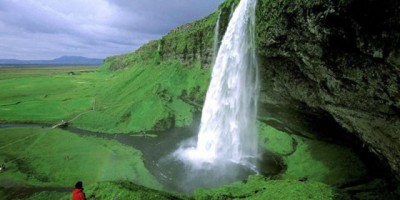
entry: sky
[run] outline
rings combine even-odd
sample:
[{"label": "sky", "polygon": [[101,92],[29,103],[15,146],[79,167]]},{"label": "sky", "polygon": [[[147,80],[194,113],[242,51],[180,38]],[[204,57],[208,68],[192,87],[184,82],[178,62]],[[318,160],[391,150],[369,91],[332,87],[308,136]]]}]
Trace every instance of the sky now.
[{"label": "sky", "polygon": [[116,55],[133,51],[151,40],[158,39],[180,25],[205,17],[215,11],[223,0],[0,0],[0,59],[17,59],[28,60],[53,59],[62,56],[83,56],[93,58],[105,58],[112,55]]}]

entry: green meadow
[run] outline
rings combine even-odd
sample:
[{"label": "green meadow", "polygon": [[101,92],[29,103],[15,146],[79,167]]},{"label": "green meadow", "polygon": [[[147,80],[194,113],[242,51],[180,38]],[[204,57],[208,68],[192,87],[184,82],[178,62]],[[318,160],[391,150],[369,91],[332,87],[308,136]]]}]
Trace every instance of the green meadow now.
[{"label": "green meadow", "polygon": [[[182,69],[179,62],[156,65],[139,65],[115,72],[107,70],[107,64],[101,68],[85,67],[41,68],[12,68],[0,69],[0,123],[42,124],[53,125],[63,120],[69,122],[71,126],[103,133],[127,133],[151,130],[164,130],[174,126],[181,127],[191,125],[194,113],[199,108],[189,103],[198,101],[205,92],[209,71],[199,67]],[[69,192],[55,191],[59,188],[69,189],[80,179],[89,187],[88,192],[95,191],[100,197],[108,194],[93,185],[107,185],[117,187],[120,183],[106,181],[125,181],[159,190],[163,188],[144,166],[142,152],[112,140],[93,137],[83,137],[62,129],[43,128],[39,127],[30,127],[0,128],[0,164],[5,163],[7,167],[5,172],[0,173],[0,197],[28,199],[59,198],[69,196]],[[123,189],[127,195],[131,195],[130,187],[143,187],[139,186],[131,186]],[[36,189],[24,193],[26,187]],[[157,192],[150,190],[157,197]]]},{"label": "green meadow", "polygon": [[[2,69],[0,79],[1,96],[0,103],[0,120],[4,123],[41,123],[53,125],[63,120],[68,121],[75,127],[105,133],[125,133],[149,130],[163,130],[174,126],[181,127],[190,125],[201,101],[208,83],[209,70],[199,67],[183,67],[179,62],[161,63],[163,64],[151,63],[144,65],[137,65],[114,72],[107,69],[107,63],[101,68],[54,68]],[[120,197],[128,197],[153,194],[154,199],[161,198],[168,199],[165,194],[137,186],[132,183],[159,190],[163,188],[144,166],[142,152],[112,140],[93,137],[83,137],[65,130],[47,128],[34,127],[30,128],[0,128],[0,162],[7,162],[7,170],[0,174],[1,191],[10,198],[35,199],[52,198],[56,199],[70,197],[68,192],[54,191],[54,188],[71,188],[77,180],[82,180],[87,186],[86,193],[95,193],[100,200],[111,196],[102,190],[106,187],[113,188]],[[9,192],[7,188],[38,187],[36,192],[19,196]],[[200,192],[196,195],[201,199],[207,194]],[[128,181],[125,184],[118,181]]]},{"label": "green meadow", "polygon": [[[145,167],[141,151],[113,140],[89,136],[84,137],[66,130],[37,127],[0,128],[0,162],[7,163],[7,170],[0,174],[0,196],[6,199],[69,199],[71,189],[76,181],[82,180],[86,186],[86,194],[96,194],[96,199],[125,198],[152,199],[218,199],[222,198],[275,199],[290,197],[301,199],[330,199],[338,194],[330,185],[339,185],[360,179],[367,174],[363,165],[350,148],[289,134],[259,121],[260,144],[265,150],[281,157],[284,171],[272,180],[261,176],[251,177],[247,182],[240,182],[210,190],[196,190],[192,197],[161,192],[165,189]],[[25,123],[54,125],[62,120],[68,121],[70,126],[106,134],[116,133],[125,134],[133,134],[144,131],[161,131],[174,127],[186,127],[192,124],[195,114],[200,111],[210,75],[210,71],[199,66],[189,67],[173,61],[160,62],[157,52],[144,52],[122,55],[117,60],[135,60],[139,62],[127,63],[128,67],[116,71],[112,71],[113,58],[108,59],[102,67],[56,68],[0,69],[0,123]],[[154,55],[153,59],[142,61],[149,55]],[[305,183],[298,180],[309,180]],[[26,188],[34,188],[26,192]]]},{"label": "green meadow", "polygon": [[51,124],[63,120],[71,119],[81,113],[92,109],[96,97],[95,83],[99,81],[105,75],[97,72],[95,68],[81,67],[83,68],[56,68],[0,69],[0,122],[16,122],[47,123]]},{"label": "green meadow", "polygon": [[64,130],[47,128],[0,128],[0,161],[5,162],[7,166],[6,170],[0,174],[0,186],[2,189],[17,186],[17,188],[24,187],[49,188],[49,190],[56,187],[67,188],[71,188],[77,180],[81,180],[87,185],[91,185],[98,182],[123,180],[128,181],[156,189],[162,189],[162,187],[148,171],[145,167],[142,158],[142,153],[134,148],[120,144],[115,141],[93,137],[82,137]]},{"label": "green meadow", "polygon": [[45,68],[29,69],[0,69],[0,122],[14,122],[54,124],[62,120],[69,121],[74,127],[105,133],[124,133],[154,130],[164,130],[174,126],[181,127],[191,125],[193,118],[193,113],[198,109],[195,102],[201,102],[208,84],[210,70],[199,67],[183,67],[179,62],[145,63],[137,64],[125,69],[113,72],[108,70],[107,62],[102,68],[69,68],[49,69]]},{"label": "green meadow", "polygon": [[[90,184],[100,181],[121,180],[128,180],[140,183],[149,187],[158,188],[162,188],[148,172],[145,168],[141,159],[142,155],[141,152],[130,147],[122,145],[114,141],[91,137],[81,137],[63,130],[46,128],[5,128],[0,130],[1,139],[0,144],[1,160],[15,164],[8,167],[19,170],[18,179],[14,175],[13,179],[19,184],[25,185],[48,186],[61,186],[68,187],[74,184],[78,179]],[[2,178],[12,175],[11,171],[6,171],[2,174]]]}]

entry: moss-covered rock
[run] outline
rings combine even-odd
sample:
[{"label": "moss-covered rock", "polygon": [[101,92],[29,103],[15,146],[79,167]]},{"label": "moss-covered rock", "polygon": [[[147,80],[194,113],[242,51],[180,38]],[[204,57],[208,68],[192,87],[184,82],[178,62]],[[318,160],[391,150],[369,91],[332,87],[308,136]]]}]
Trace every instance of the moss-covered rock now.
[{"label": "moss-covered rock", "polygon": [[349,148],[338,145],[308,139],[297,136],[293,136],[297,143],[296,149],[294,153],[284,158],[288,167],[284,175],[285,176],[295,179],[304,179],[322,182],[331,185],[339,186],[351,182],[362,180],[367,174],[364,166],[354,152]]},{"label": "moss-covered rock", "polygon": [[274,153],[282,157],[284,166],[287,166],[281,177],[286,178],[300,180],[309,180],[322,182],[331,185],[339,186],[364,179],[367,173],[364,165],[351,148],[335,144],[329,143],[306,137],[293,134],[278,130],[268,125],[260,123],[260,142],[266,151]]},{"label": "moss-covered rock", "polygon": [[279,0],[259,0],[257,8],[257,42],[263,81],[263,89],[262,100],[263,106],[280,110],[296,110],[300,112],[317,115],[324,112],[331,117],[344,128],[361,139],[369,149],[389,164],[396,174],[400,174],[399,162],[400,156],[399,134],[400,120],[399,114],[400,80],[399,50],[400,46],[400,3],[395,0],[380,1],[376,0],[345,0],[338,1],[320,0],[316,1],[300,0],[293,1]]}]

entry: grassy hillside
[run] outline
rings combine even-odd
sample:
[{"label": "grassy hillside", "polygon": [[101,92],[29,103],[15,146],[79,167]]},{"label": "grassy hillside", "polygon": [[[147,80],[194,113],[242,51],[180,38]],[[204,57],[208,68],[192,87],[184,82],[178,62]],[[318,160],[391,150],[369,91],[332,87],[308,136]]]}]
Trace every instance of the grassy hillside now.
[{"label": "grassy hillside", "polygon": [[0,122],[7,122],[42,123],[54,124],[63,120],[68,121],[75,126],[85,129],[108,133],[120,133],[135,132],[147,130],[163,130],[172,126],[180,127],[189,125],[193,119],[193,113],[198,109],[195,105],[202,101],[209,79],[209,70],[199,66],[187,67],[176,61],[159,62],[159,52],[154,52],[153,57],[147,61],[135,63],[128,68],[113,72],[104,70],[109,63],[105,63],[102,70],[90,69],[74,69],[70,68],[50,69],[1,69],[0,82]]},{"label": "grassy hillside", "polygon": [[118,133],[131,132],[135,132],[147,130],[162,130],[174,126],[180,127],[189,125],[193,120],[193,112],[197,109],[191,105],[191,102],[201,102],[206,90],[209,78],[209,70],[201,68],[201,66],[187,67],[178,62],[171,61],[158,63],[159,55],[154,51],[154,57],[150,61],[134,63],[128,68],[113,72],[108,75],[98,92],[96,99],[95,110],[84,115],[74,122],[74,126],[87,129],[103,132],[114,132]]},{"label": "grassy hillside", "polygon": [[100,181],[123,180],[128,180],[148,187],[160,189],[162,187],[147,170],[144,165],[142,159],[142,153],[135,149],[120,144],[115,141],[91,137],[81,137],[63,130],[42,128],[0,128],[0,163],[6,163],[7,167],[6,171],[0,174],[0,187],[8,187],[16,185],[24,186],[49,187],[72,187],[78,179],[89,185]]}]

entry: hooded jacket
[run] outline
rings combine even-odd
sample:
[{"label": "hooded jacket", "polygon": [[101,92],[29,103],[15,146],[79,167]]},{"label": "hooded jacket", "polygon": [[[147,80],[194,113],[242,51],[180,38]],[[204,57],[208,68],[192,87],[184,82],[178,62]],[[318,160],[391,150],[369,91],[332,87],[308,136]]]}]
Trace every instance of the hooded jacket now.
[{"label": "hooded jacket", "polygon": [[86,200],[85,193],[84,194],[83,189],[75,188],[73,191],[72,196],[72,200]]}]

